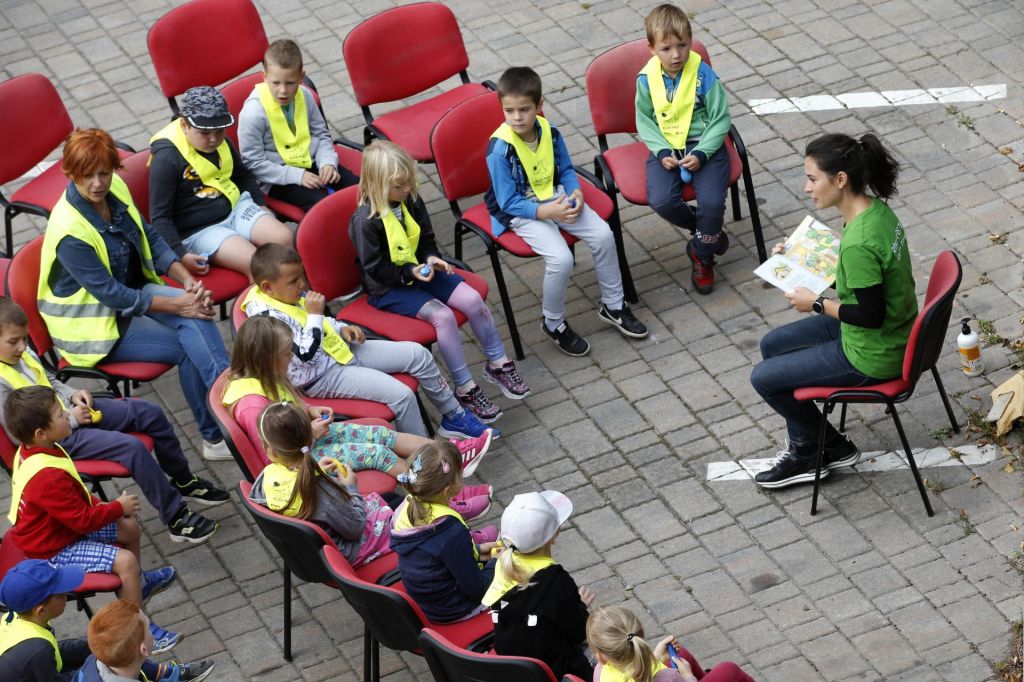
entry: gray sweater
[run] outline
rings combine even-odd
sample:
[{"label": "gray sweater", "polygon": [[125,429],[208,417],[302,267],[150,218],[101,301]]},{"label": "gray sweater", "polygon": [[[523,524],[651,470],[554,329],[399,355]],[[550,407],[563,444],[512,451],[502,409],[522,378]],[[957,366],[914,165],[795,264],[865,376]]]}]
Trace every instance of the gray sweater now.
[{"label": "gray sweater", "polygon": [[[254,88],[244,103],[238,118],[238,138],[240,151],[243,162],[262,184],[264,192],[268,191],[270,185],[300,185],[304,169],[285,165],[277,150],[266,113]],[[330,165],[338,168],[338,158],[325,121],[310,90],[304,86],[300,86],[305,94],[310,133],[310,157],[318,168]]]}]

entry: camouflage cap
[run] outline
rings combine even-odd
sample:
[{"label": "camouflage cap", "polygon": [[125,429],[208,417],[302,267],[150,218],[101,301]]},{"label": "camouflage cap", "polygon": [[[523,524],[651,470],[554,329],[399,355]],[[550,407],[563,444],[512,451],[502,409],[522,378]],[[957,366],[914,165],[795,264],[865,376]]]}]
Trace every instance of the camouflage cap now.
[{"label": "camouflage cap", "polygon": [[213,130],[227,128],[234,124],[235,120],[228,108],[226,101],[221,93],[213,87],[207,86],[199,86],[190,89],[184,94],[180,108],[180,113],[192,127],[204,130]]}]

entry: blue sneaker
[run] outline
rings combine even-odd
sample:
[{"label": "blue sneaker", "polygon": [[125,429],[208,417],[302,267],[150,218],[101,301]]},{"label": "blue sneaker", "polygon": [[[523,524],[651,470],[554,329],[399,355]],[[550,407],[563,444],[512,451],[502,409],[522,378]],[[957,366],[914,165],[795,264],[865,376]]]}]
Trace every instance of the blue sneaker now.
[{"label": "blue sneaker", "polygon": [[167,566],[160,569],[142,572],[142,593],[143,603],[147,602],[150,597],[164,590],[172,584],[176,580],[177,572],[173,567]]},{"label": "blue sneaker", "polygon": [[153,651],[150,653],[154,655],[170,651],[180,641],[181,637],[180,633],[170,631],[160,627],[150,621],[150,630],[154,639]]},{"label": "blue sneaker", "polygon": [[496,428],[486,425],[474,414],[468,410],[464,409],[460,413],[456,413],[443,417],[440,426],[437,431],[437,436],[445,438],[455,438],[466,439],[479,437],[489,428],[492,432],[492,439],[500,438],[500,431]]}]

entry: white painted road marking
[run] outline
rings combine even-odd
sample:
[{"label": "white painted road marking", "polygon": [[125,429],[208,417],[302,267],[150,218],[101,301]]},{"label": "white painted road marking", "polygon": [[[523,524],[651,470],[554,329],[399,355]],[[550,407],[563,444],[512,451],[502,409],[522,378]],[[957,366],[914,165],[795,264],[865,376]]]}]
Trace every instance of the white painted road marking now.
[{"label": "white painted road marking", "polygon": [[750,99],[748,104],[755,115],[876,107],[978,102],[1005,98],[1007,94],[1007,84],[991,84],[987,85],[880,91],[880,92],[854,92],[835,95],[822,94],[803,97],[760,99]]},{"label": "white painted road marking", "polygon": [[[919,468],[958,466],[978,466],[994,461],[1002,456],[1000,449],[994,445],[976,446],[969,445],[955,448],[960,456],[956,458],[950,456],[950,449],[943,447],[914,449],[914,456]],[[771,467],[776,458],[757,458],[734,461],[708,463],[707,481],[751,480],[754,475]],[[859,462],[853,467],[844,467],[832,470],[832,474],[885,471],[910,468],[900,454],[892,452],[869,452],[862,454]]]}]

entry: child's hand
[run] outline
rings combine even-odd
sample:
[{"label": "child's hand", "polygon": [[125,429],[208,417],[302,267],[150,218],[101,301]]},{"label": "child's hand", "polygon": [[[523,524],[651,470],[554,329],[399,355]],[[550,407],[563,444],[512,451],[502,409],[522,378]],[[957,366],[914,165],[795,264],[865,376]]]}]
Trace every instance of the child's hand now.
[{"label": "child's hand", "polygon": [[74,404],[69,411],[78,424],[89,424],[92,420],[89,407],[84,404]]},{"label": "child's hand", "polygon": [[319,414],[311,419],[311,429],[314,442],[318,441],[328,433],[332,422],[331,420],[323,420]]},{"label": "child's hand", "polygon": [[191,274],[201,276],[206,275],[210,268],[208,259],[198,254],[188,253],[181,257],[181,261]]},{"label": "child's hand", "polygon": [[311,290],[306,292],[305,299],[305,308],[309,314],[319,315],[323,315],[326,305],[326,300],[323,294]]},{"label": "child's hand", "polygon": [[342,337],[347,343],[358,345],[364,343],[366,339],[365,334],[360,327],[353,325],[342,327],[341,332]]},{"label": "child's hand", "polygon": [[570,206],[570,213],[572,214],[572,218],[569,222],[574,223],[582,212],[585,204],[582,190],[578,188],[572,192],[567,199],[567,202]]},{"label": "child's hand", "polygon": [[340,174],[333,165],[325,165],[319,169],[319,177],[325,186],[338,182],[341,178]]},{"label": "child's hand", "polygon": [[491,551],[497,547],[497,542],[488,542],[478,545],[478,552],[482,559],[490,555]]},{"label": "child's hand", "polygon": [[785,242],[779,242],[774,245],[771,254],[773,255],[782,254],[785,250]]},{"label": "child's hand", "polygon": [[123,515],[127,518],[134,516],[140,512],[141,508],[138,496],[130,494],[126,492],[123,492],[116,500],[120,502],[123,509]]},{"label": "child's hand", "polygon": [[673,156],[669,155],[662,158],[661,161],[661,165],[667,170],[672,170],[676,169],[680,165],[680,161]]},{"label": "child's hand", "polygon": [[699,158],[692,154],[687,154],[682,160],[678,162],[678,164],[690,171],[695,172],[700,169],[701,165]]},{"label": "child's hand", "polygon": [[[309,406],[307,412],[311,420],[318,420],[328,422],[328,423],[332,421],[334,416],[333,408],[326,406]],[[326,413],[329,416],[324,420],[323,415]]]},{"label": "child's hand", "polygon": [[319,176],[308,171],[304,171],[301,180],[301,186],[310,189],[320,189],[325,185]]},{"label": "child's hand", "polygon": [[448,262],[437,256],[429,256],[426,262],[435,270],[439,270],[444,272],[447,274],[452,274],[453,268]]},{"label": "child's hand", "polygon": [[570,223],[574,221],[577,215],[573,212],[577,210],[570,206],[563,191],[552,200],[539,206],[537,210],[537,219],[542,220],[552,220],[564,223]]},{"label": "child's hand", "polygon": [[[412,274],[415,279],[424,282],[428,282],[432,280],[434,275],[434,269],[427,264],[414,264],[412,267]],[[423,274],[425,270],[427,274]]]},{"label": "child's hand", "polygon": [[343,483],[346,487],[357,485],[357,478],[355,472],[348,466],[341,464],[336,460],[332,458],[325,458],[321,463],[321,469],[327,473],[338,476],[339,482]]},{"label": "child's hand", "polygon": [[85,389],[80,389],[71,395],[70,399],[73,404],[80,405],[84,405],[90,409],[93,405],[93,398],[90,392]]},{"label": "child's hand", "polygon": [[588,607],[595,601],[596,595],[588,588],[584,586],[580,586],[578,591],[581,601]]}]

